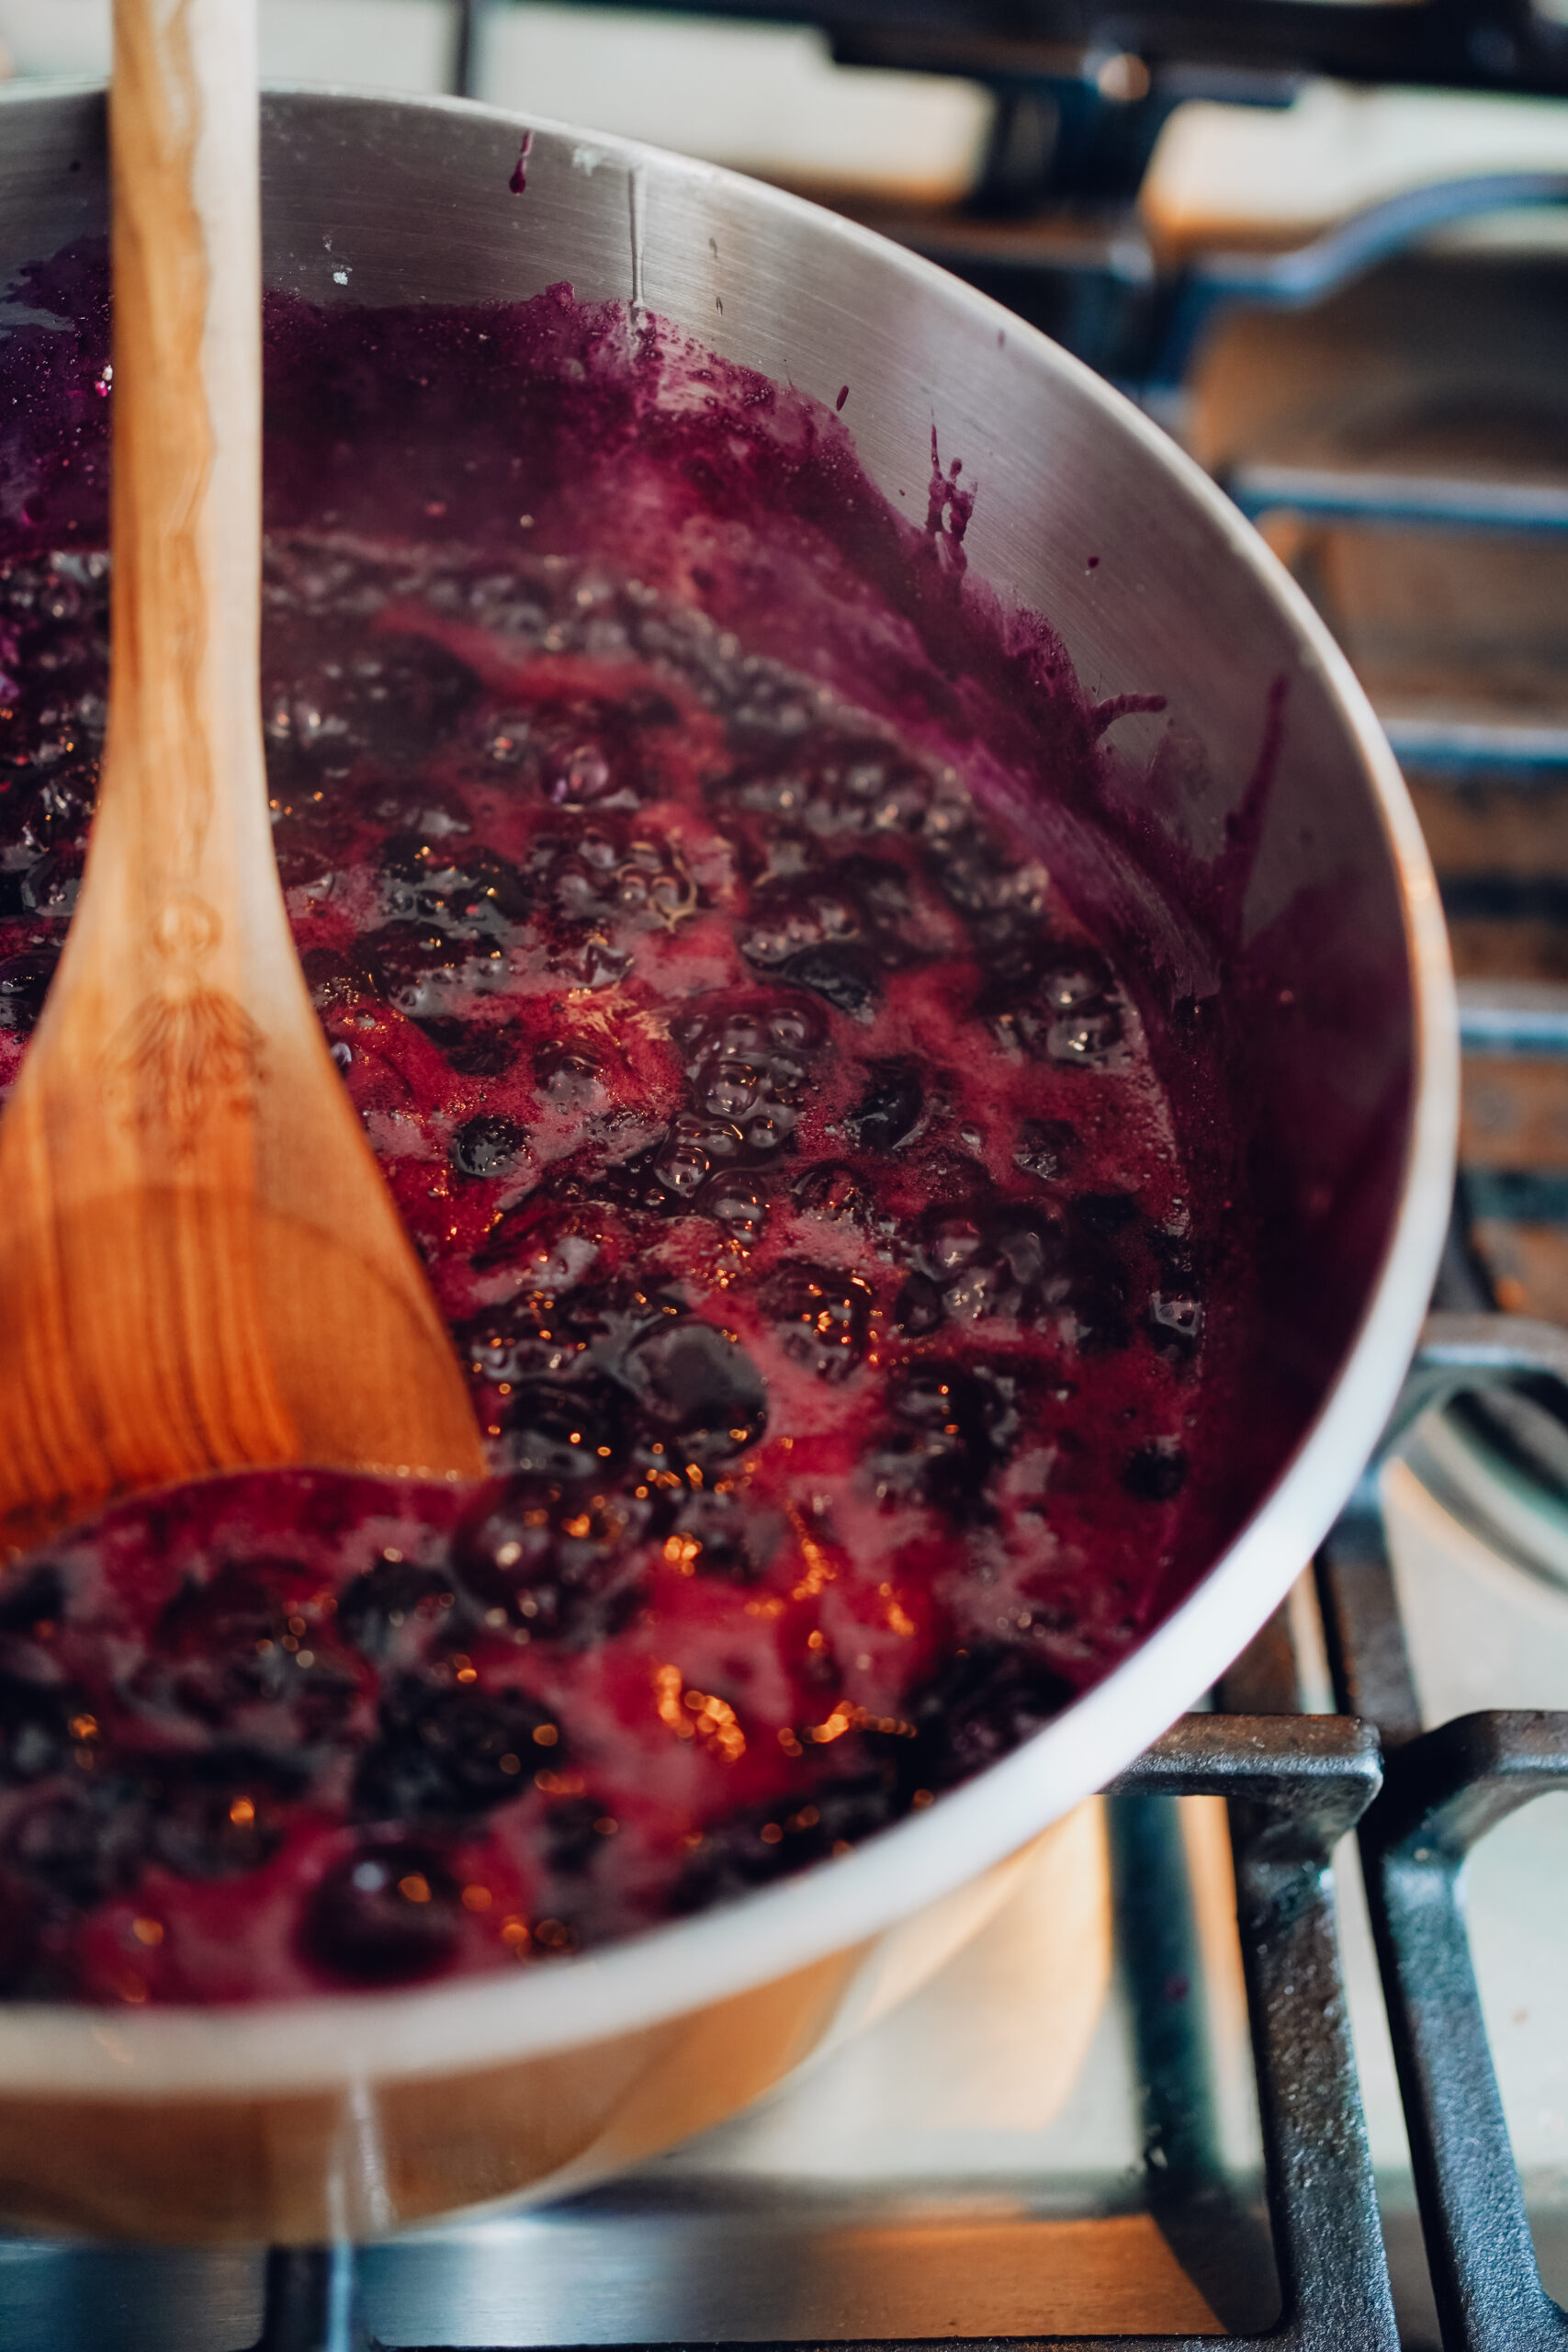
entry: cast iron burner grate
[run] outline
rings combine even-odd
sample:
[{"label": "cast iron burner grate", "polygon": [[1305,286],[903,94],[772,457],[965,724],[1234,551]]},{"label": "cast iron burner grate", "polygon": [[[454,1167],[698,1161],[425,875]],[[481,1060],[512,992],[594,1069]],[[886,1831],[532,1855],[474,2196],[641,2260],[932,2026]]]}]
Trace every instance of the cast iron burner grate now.
[{"label": "cast iron burner grate", "polygon": [[[1399,2341],[1348,2028],[1334,1915],[1331,1854],[1343,1835],[1356,1828],[1404,2108],[1427,2256],[1446,2352],[1541,2352],[1568,2345],[1568,2318],[1542,2288],[1486,2039],[1466,1930],[1461,1881],[1466,1853],[1487,1830],[1532,1797],[1568,1786],[1568,1713],[1481,1712],[1422,1732],[1371,1472],[1319,1554],[1316,1580],[1340,1714],[1302,1716],[1290,1626],[1280,1611],[1215,1690],[1215,1712],[1187,1716],[1111,1785],[1114,1887],[1144,2105],[1147,2207],[1182,2266],[1218,2309],[1279,2305],[1275,2322],[1231,2336],[1300,2352],[1395,2352]],[[1215,2156],[1191,2007],[1167,1997],[1190,1928],[1161,1800],[1200,1794],[1227,1800],[1271,2230],[1241,2204]],[[1568,1376],[1568,1333],[1511,1317],[1434,1316],[1389,1435],[1391,1443],[1431,1404],[1510,1378]],[[266,2263],[265,2325],[254,2352],[373,2352],[356,2312],[355,2253],[347,2248],[274,2250]],[[928,2338],[949,2352],[1112,2351],[1196,2352],[1212,2335]],[[907,2352],[905,2344],[882,2339],[834,2344],[833,2352]],[[764,2352],[818,2352],[814,2341]]]}]

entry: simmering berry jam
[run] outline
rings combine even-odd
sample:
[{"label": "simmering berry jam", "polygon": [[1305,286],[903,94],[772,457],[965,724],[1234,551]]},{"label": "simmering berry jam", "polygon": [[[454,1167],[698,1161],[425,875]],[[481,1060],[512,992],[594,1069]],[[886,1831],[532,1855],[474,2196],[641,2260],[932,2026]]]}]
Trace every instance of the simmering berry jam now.
[{"label": "simmering berry jam", "polygon": [[[690,556],[664,566],[522,513],[504,548],[483,534],[376,536],[318,493],[276,502],[265,570],[264,711],[277,857],[306,972],[333,1048],[466,1363],[494,1476],[466,1489],[307,1472],[244,1475],[121,1505],[0,1582],[0,1988],[17,1997],[221,2001],[419,1982],[585,1949],[840,1852],[1009,1749],[1125,1655],[1212,1548],[1228,1380],[1185,1147],[1128,980],[1085,932],[977,732],[895,722],[882,678],[861,703],[829,666],[790,662],[731,625]],[[0,1080],[14,1077],[67,924],[93,799],[106,686],[107,557],[31,545],[0,567],[6,698],[0,797]],[[287,356],[297,390],[312,325],[291,315]],[[953,548],[930,556],[955,614]],[[924,677],[907,618],[898,659]]]}]

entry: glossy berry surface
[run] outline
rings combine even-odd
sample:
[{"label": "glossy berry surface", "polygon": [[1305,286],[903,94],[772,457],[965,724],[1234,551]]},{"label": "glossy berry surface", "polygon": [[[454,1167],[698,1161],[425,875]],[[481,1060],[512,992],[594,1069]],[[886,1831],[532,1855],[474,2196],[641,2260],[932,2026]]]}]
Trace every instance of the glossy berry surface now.
[{"label": "glossy berry surface", "polygon": [[[1176,1129],[1132,994],[1056,888],[1036,839],[965,763],[704,614],[697,557],[679,582],[577,555],[275,528],[264,587],[264,709],[276,854],[306,975],[334,1055],[466,1363],[494,1475],[468,1491],[299,1472],[247,1475],[128,1503],[0,1579],[0,1993],[111,2003],[243,2000],[428,1982],[584,1950],[836,1855],[1007,1752],[1123,1657],[1208,1556],[1201,1467],[1214,1449],[1212,1305]],[[106,699],[107,560],[39,551],[0,564],[0,1084],[14,1077],[65,933],[92,808]]]}]

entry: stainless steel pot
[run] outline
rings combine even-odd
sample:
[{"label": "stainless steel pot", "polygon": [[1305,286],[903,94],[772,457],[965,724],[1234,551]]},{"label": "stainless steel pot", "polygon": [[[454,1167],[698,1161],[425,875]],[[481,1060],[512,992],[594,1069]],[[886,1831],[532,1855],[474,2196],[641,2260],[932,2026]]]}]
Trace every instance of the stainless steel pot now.
[{"label": "stainless steel pot", "polygon": [[[1248,884],[1226,969],[1182,984],[1248,1009],[1241,1029],[1258,1102],[1254,1165],[1269,1261],[1267,1354],[1296,1398],[1289,1456],[1200,1586],[1111,1677],[1003,1763],[852,1854],[727,1906],[580,1960],[445,1988],[225,2012],[0,2010],[0,2205],[44,2222],[164,2236],[370,2234],[450,2209],[581,2184],[728,2112],[916,1983],[997,1905],[1022,1853],[1190,1704],[1278,1601],[1352,1486],[1394,1396],[1422,1315],[1449,1206],[1457,1065],[1445,940],[1430,866],[1393,758],[1348,667],[1307,605],[1242,520],[1164,435],[1064,353],[944,274],[812,206],[707,166],[560,127],[535,125],[525,203],[508,193],[523,119],[471,106],[295,93],[265,102],[265,277],[321,303],[516,300],[568,278],[581,297],[646,304],[720,352],[831,404],[846,382],[860,458],[894,506],[927,499],[932,425],[979,491],[966,543],[973,574],[1012,604],[1048,614],[1097,695],[1163,693],[1169,708],[1119,723],[1118,786],[1146,831],[1213,866],[1258,766],[1269,713],[1284,711]],[[6,277],[105,222],[102,96],[12,90],[0,98],[0,260]]]}]

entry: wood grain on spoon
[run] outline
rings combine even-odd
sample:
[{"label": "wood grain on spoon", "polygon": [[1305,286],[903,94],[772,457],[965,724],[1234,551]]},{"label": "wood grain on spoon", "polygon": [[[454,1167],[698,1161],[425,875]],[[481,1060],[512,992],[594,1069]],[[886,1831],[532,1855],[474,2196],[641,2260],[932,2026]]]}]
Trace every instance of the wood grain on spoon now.
[{"label": "wood grain on spoon", "polygon": [[0,1524],[14,1548],[109,1495],[235,1465],[294,1462],[478,1476],[479,1440],[450,1342],[317,1024],[293,944],[271,847],[259,713],[260,289],[254,0],[116,0],[112,107],[114,310],[111,702],[98,807],[79,901],[53,986],[0,1130]]}]

